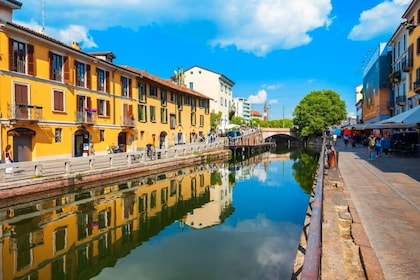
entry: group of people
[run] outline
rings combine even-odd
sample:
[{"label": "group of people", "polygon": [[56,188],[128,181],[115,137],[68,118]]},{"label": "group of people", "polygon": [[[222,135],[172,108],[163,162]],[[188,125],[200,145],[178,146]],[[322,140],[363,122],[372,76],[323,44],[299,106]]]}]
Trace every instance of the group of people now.
[{"label": "group of people", "polygon": [[382,154],[385,154],[385,157],[388,157],[391,146],[391,140],[388,134],[381,137],[379,135],[375,137],[372,133],[368,138],[368,160],[374,160],[376,155],[376,158],[382,156]]}]

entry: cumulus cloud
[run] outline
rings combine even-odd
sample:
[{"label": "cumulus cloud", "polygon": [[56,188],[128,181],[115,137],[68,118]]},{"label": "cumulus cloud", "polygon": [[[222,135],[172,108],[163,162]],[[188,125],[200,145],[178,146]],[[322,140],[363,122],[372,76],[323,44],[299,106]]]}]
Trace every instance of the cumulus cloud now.
[{"label": "cumulus cloud", "polygon": [[[245,52],[253,53],[258,56],[264,56],[271,51],[281,49],[289,49],[310,43],[312,39],[309,33],[315,29],[328,27],[332,21],[329,15],[332,9],[331,0],[260,0],[248,1],[226,0],[209,0],[204,3],[199,1],[188,2],[177,0],[160,0],[150,1],[120,0],[116,6],[115,1],[107,0],[65,0],[61,1],[47,1],[45,8],[45,17],[47,25],[66,30],[71,29],[71,26],[84,26],[86,33],[81,39],[88,45],[93,43],[93,39],[89,37],[87,31],[93,29],[100,30],[115,26],[129,27],[134,29],[154,23],[161,24],[172,24],[185,23],[190,20],[204,20],[212,23],[219,32],[212,38],[208,38],[210,45],[224,48],[232,46]],[[24,3],[22,10],[18,12],[31,19],[41,23],[41,8],[40,1],[29,0]]]},{"label": "cumulus cloud", "polygon": [[248,101],[252,104],[263,104],[267,99],[267,92],[263,89],[264,90],[259,90],[257,94],[255,95],[251,95],[248,97]]},{"label": "cumulus cloud", "polygon": [[410,0],[396,0],[392,1],[388,1],[381,3],[369,10],[366,10],[362,12],[359,18],[359,23],[353,27],[348,36],[348,40],[349,39],[357,41],[362,41],[371,39],[384,34],[388,34],[394,30],[397,25],[403,21],[401,17],[407,7]]}]

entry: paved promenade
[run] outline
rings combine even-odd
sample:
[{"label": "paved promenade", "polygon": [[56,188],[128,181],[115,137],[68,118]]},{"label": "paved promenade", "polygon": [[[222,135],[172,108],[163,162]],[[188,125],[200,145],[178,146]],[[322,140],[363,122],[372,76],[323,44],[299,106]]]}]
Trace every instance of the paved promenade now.
[{"label": "paved promenade", "polygon": [[[345,147],[342,139],[339,139],[335,148],[338,152],[338,168],[336,172],[339,177],[334,188],[342,188],[342,196],[348,204],[352,219],[351,234],[356,247],[360,248],[361,257],[366,273],[364,277],[368,279],[388,279],[392,280],[407,279],[418,279],[420,274],[420,157],[407,157],[394,155],[378,157],[372,161],[368,161],[367,146],[353,147],[349,146]],[[339,239],[331,233],[329,221],[324,219],[324,226],[327,235],[323,235],[323,252],[325,264],[322,270],[322,279],[350,279],[348,271],[345,249],[341,255],[335,244]],[[334,219],[334,215],[329,215],[334,205],[331,201],[331,194],[327,186],[325,194],[326,201],[324,213],[326,218]],[[329,172],[334,173],[333,168]]]}]

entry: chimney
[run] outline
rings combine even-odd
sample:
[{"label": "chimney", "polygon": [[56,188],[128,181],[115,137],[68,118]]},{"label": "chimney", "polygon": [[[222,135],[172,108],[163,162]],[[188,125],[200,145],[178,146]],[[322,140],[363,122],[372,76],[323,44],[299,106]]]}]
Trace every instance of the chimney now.
[{"label": "chimney", "polygon": [[14,0],[0,0],[0,20],[12,22],[13,10],[20,9],[22,5],[22,3]]}]

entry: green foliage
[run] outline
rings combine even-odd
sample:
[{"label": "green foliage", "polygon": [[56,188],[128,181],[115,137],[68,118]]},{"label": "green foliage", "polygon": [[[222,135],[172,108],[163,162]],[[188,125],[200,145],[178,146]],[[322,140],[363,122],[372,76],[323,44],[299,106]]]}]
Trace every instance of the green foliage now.
[{"label": "green foliage", "polygon": [[300,185],[303,190],[308,194],[311,194],[313,186],[314,178],[318,163],[318,157],[315,155],[310,155],[312,154],[302,152],[294,162],[292,166],[293,171],[293,175],[295,179]]},{"label": "green foliage", "polygon": [[211,130],[216,130],[216,127],[220,124],[221,120],[222,113],[220,112],[216,113],[218,114],[214,113],[210,113]]},{"label": "green foliage", "polygon": [[246,122],[245,118],[244,118],[240,116],[236,116],[232,117],[232,118],[230,122],[233,124],[237,124],[239,125],[246,124]]},{"label": "green foliage", "polygon": [[321,133],[325,130],[325,127],[340,123],[340,121],[346,118],[346,109],[345,102],[341,100],[339,94],[331,90],[319,90],[311,92],[303,98],[293,112],[294,119],[294,123],[298,128],[298,133],[302,136],[308,136]]}]

